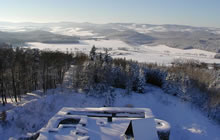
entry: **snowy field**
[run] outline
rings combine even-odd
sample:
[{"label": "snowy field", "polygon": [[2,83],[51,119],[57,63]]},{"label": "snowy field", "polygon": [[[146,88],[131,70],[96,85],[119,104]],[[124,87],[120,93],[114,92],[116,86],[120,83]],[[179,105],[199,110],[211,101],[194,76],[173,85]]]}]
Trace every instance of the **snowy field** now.
[{"label": "snowy field", "polygon": [[151,46],[144,45],[140,46],[132,46],[118,40],[97,40],[99,41],[91,40],[80,41],[82,42],[79,44],[46,44],[35,42],[31,42],[26,45],[31,48],[37,48],[41,50],[48,49],[53,51],[58,50],[66,52],[67,50],[70,52],[75,52],[79,51],[87,53],[90,51],[92,46],[94,45],[98,48],[98,52],[103,50],[103,48],[108,48],[110,53],[112,57],[117,58],[124,58],[135,60],[141,62],[153,63],[164,64],[169,64],[175,60],[176,59],[193,59],[208,63],[220,63],[220,59],[214,59],[215,53],[202,50],[194,49],[183,50],[175,48],[172,48],[165,45]]},{"label": "snowy field", "polygon": [[[169,95],[165,93],[160,89],[156,87],[150,85],[146,85],[144,94],[133,93],[129,96],[124,94],[126,92],[121,89],[115,89],[114,94],[115,96],[113,106],[116,107],[125,107],[127,106],[141,108],[150,108],[155,117],[169,122],[171,126],[170,140],[220,140],[220,126],[216,124],[211,120],[210,120],[203,114],[189,103],[181,100],[175,97]],[[53,89],[48,91],[47,95],[43,94],[39,91],[34,92],[31,94],[26,95],[26,100],[29,96],[30,100],[31,101],[23,100],[21,104],[17,106],[14,104],[10,105],[9,103],[10,109],[7,113],[7,121],[10,122],[3,127],[0,127],[0,132],[1,140],[5,140],[11,137],[18,137],[27,133],[28,132],[35,132],[45,126],[50,118],[56,114],[61,108],[66,107],[103,107],[106,103],[107,99],[106,96],[100,97],[95,97],[89,96],[85,94],[76,92],[69,88],[71,82],[70,80],[71,72],[71,68],[69,73],[68,71],[65,77],[64,86],[61,88]],[[1,107],[0,111],[6,109]]]}]

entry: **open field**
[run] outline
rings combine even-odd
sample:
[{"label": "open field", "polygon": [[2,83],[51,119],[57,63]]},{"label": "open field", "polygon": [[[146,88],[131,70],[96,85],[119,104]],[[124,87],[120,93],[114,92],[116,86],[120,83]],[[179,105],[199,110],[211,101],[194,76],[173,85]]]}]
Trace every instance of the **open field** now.
[{"label": "open field", "polygon": [[62,51],[66,52],[67,50],[70,52],[77,52],[77,51],[81,52],[90,53],[89,52],[94,44],[98,49],[98,51],[103,51],[103,48],[108,48],[110,53],[112,57],[117,58],[124,58],[130,59],[141,62],[153,63],[164,64],[164,65],[169,64],[175,60],[180,58],[183,59],[192,59],[207,63],[220,63],[220,59],[214,59],[215,54],[217,53],[202,50],[194,49],[188,49],[184,50],[176,48],[172,48],[165,45],[160,45],[154,46],[144,45],[134,46],[127,44],[122,41],[116,40],[85,40],[80,42],[80,44],[47,44],[35,42],[32,42],[28,43],[26,47],[35,48],[37,48],[41,50],[47,49],[55,51],[56,50]]}]

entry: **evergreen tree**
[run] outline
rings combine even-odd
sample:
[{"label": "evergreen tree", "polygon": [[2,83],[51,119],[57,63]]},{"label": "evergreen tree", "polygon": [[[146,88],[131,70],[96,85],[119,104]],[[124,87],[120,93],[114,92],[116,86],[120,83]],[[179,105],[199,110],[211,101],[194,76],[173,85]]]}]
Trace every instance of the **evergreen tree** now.
[{"label": "evergreen tree", "polygon": [[90,52],[90,56],[89,54],[91,60],[94,61],[96,60],[96,50],[97,50],[94,44]]}]

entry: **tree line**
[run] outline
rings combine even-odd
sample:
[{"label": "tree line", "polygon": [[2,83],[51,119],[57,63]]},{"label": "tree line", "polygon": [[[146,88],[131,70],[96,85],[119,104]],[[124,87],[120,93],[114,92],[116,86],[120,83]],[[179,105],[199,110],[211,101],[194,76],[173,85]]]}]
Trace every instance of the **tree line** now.
[{"label": "tree line", "polygon": [[57,51],[54,52],[50,51],[40,51],[37,49],[15,48],[11,46],[3,43],[0,47],[0,93],[3,105],[7,104],[7,98],[10,98],[17,102],[20,100],[22,94],[36,90],[41,89],[45,92],[51,88],[56,88],[57,84],[62,84],[65,72],[67,71],[70,66],[72,59],[72,55],[64,53]]}]

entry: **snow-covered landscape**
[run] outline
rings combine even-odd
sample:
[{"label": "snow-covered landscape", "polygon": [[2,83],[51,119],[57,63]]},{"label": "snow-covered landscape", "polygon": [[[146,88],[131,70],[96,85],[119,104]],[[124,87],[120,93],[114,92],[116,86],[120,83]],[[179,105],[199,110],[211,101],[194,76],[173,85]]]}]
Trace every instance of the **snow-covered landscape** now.
[{"label": "snow-covered landscape", "polygon": [[[217,53],[209,51],[192,48],[188,49],[183,49],[171,47],[163,44],[154,45],[146,44],[135,44],[133,45],[119,39],[105,39],[107,38],[89,30],[83,30],[80,28],[71,28],[53,27],[50,32],[64,35],[86,37],[86,38],[79,41],[79,43],[57,43],[27,42],[20,47],[24,48],[45,51],[50,51],[54,52],[59,51],[69,54],[73,53],[84,53],[89,55],[92,48],[95,46],[97,53],[104,53],[107,48],[109,55],[113,58],[125,58],[128,60],[133,60],[140,63],[155,64],[163,66],[171,66],[174,61],[179,60],[190,60],[197,61],[208,64],[220,64],[220,59],[215,58]],[[65,74],[64,82],[62,86],[49,90],[45,93],[41,90],[33,91],[21,96],[21,101],[17,103],[11,98],[6,99],[8,103],[4,106],[0,106],[0,111],[7,111],[7,116],[6,123],[4,122],[0,128],[0,133],[1,139],[16,139],[22,136],[25,136],[38,131],[42,128],[47,125],[48,120],[55,115],[58,111],[64,107],[101,107],[109,105],[109,97],[107,93],[99,97],[89,95],[81,91],[77,91],[72,88],[73,66]],[[170,123],[171,127],[170,140],[220,140],[220,126],[213,120],[207,117],[207,114],[202,111],[192,103],[170,95],[158,87],[149,84],[145,85],[143,94],[133,92],[129,95],[126,95],[126,90],[117,88],[114,89],[113,96],[110,105],[114,107],[150,108],[156,118],[162,119]],[[141,30],[147,26],[143,26],[140,28],[135,25],[125,27],[141,33],[156,32],[163,32],[167,30],[162,27],[151,27],[146,30]],[[115,139],[114,133],[108,132],[104,129],[105,133]],[[11,29],[15,30],[15,28],[1,28],[1,30]],[[16,28],[17,33],[24,30]],[[181,32],[192,32],[186,29]],[[128,125],[128,121],[127,123],[123,123],[123,125]],[[91,40],[87,38],[91,36]],[[116,124],[114,127],[118,127]]]},{"label": "snow-covered landscape", "polygon": [[202,50],[194,49],[189,49],[185,50],[174,48],[169,47],[165,45],[151,46],[148,45],[134,46],[127,44],[119,40],[85,40],[80,42],[80,44],[45,44],[36,42],[32,42],[28,43],[26,47],[28,48],[44,50],[48,50],[57,51],[55,50],[66,52],[84,52],[88,54],[92,47],[93,46],[97,47],[99,52],[103,52],[104,47],[105,48],[109,49],[109,52],[113,58],[122,58],[131,59],[135,61],[141,62],[152,63],[157,63],[163,65],[170,64],[176,59],[191,59],[200,61],[206,63],[220,63],[220,59],[216,59],[213,57],[217,54],[215,53]]},{"label": "snow-covered landscape", "polygon": [[219,9],[220,1],[190,0],[179,1],[149,0],[113,0],[109,1],[97,0],[74,0],[70,1],[48,0],[31,0],[13,1],[2,0],[0,6],[0,140],[147,140],[220,140],[220,30]]},{"label": "snow-covered landscape", "polygon": [[[64,107],[102,107],[109,103],[109,96],[102,96],[98,97],[89,95],[83,92],[80,92],[72,89],[71,82],[72,73],[73,69],[71,68],[66,72],[63,85],[56,88],[48,90],[45,95],[42,90],[34,91],[21,96],[21,101],[17,103],[11,99],[8,98],[8,103],[4,106],[0,106],[0,111],[7,111],[7,116],[6,123],[0,127],[0,133],[1,139],[15,139],[38,131],[42,128],[47,125],[48,120],[55,115],[58,111]],[[89,54],[93,46],[95,46],[98,52],[104,53],[106,48],[112,58],[125,58],[128,60],[133,60],[139,62],[155,64],[163,66],[169,66],[176,60],[196,60],[202,63],[213,64],[220,64],[220,59],[215,58],[217,53],[193,48],[189,49],[183,49],[175,48],[162,44],[158,45],[140,44],[133,45],[125,42],[119,39],[106,39],[106,38],[90,31],[83,30],[80,28],[70,28],[54,27],[50,32],[66,35],[74,36],[75,35],[82,37],[93,37],[96,39],[83,39],[78,43],[74,44],[70,43],[64,44],[56,43],[27,42],[21,47],[44,51],[60,51],[66,53],[82,53]],[[216,122],[211,119],[207,118],[207,115],[196,107],[191,103],[182,99],[170,95],[158,87],[149,84],[145,85],[143,94],[133,92],[129,95],[125,94],[125,90],[116,88],[112,94],[114,95],[113,100],[110,104],[114,107],[122,107],[147,108],[151,109],[156,118],[162,119],[170,123],[171,127],[170,140],[208,140],[220,140],[220,126]],[[162,32],[166,30],[161,27],[150,28],[145,31],[134,25],[127,27],[128,28],[133,29],[141,33],[156,32]],[[106,134],[113,137],[111,138],[115,140],[114,133],[110,132]],[[18,27],[17,33],[21,31]],[[123,124],[128,126],[128,122]],[[147,28],[144,25],[143,28]]]},{"label": "snow-covered landscape", "polygon": [[[130,95],[124,95],[125,91],[120,89],[115,89],[113,94],[115,94],[113,107],[129,107],[146,108],[150,108],[155,117],[162,119],[170,123],[171,127],[170,140],[208,140],[206,139],[215,140],[220,140],[220,126],[213,121],[209,119],[201,112],[190,103],[171,96],[165,93],[160,89],[151,85],[146,85],[144,94],[134,93]],[[27,132],[35,132],[45,126],[50,118],[58,112],[61,108],[66,107],[103,107],[106,103],[107,97],[105,96],[99,97],[89,96],[85,94],[76,92],[69,87],[69,77],[71,74],[71,70],[66,73],[64,86],[61,88],[53,89],[49,90],[46,95],[41,93],[41,91],[36,91],[30,94],[25,95],[22,99],[20,105],[12,104],[8,104],[8,116],[6,120],[10,122],[4,128],[0,127],[0,131],[1,139],[7,139],[11,137],[10,139],[18,138],[22,135],[26,135]],[[108,133],[111,135],[111,132]],[[5,108],[1,108],[1,110]]]}]

